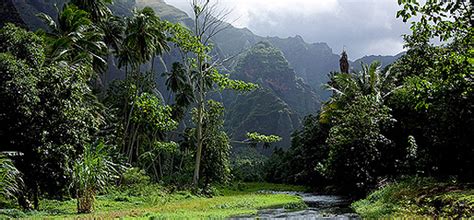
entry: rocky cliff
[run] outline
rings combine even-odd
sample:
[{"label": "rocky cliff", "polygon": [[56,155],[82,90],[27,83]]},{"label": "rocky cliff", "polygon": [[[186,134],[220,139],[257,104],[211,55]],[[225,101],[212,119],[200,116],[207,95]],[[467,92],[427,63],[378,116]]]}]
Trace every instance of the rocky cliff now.
[{"label": "rocky cliff", "polygon": [[306,115],[316,112],[320,106],[318,99],[312,88],[303,81],[290,66],[283,53],[269,42],[259,42],[241,55],[233,69],[231,76],[237,79],[256,83],[260,85],[260,89],[249,94],[240,95],[228,94],[224,96],[225,103],[229,110],[227,116],[227,126],[235,139],[241,139],[245,137],[245,132],[250,131],[255,131],[270,134],[276,134],[283,137],[283,142],[277,145],[282,147],[289,146],[291,133],[295,129],[299,127],[302,118]]}]

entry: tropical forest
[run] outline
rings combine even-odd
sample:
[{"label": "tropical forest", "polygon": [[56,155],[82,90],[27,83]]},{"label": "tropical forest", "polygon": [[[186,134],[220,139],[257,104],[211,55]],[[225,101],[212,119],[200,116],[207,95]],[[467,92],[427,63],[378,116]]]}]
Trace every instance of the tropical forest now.
[{"label": "tropical forest", "polygon": [[474,217],[474,3],[468,0],[237,0],[0,0],[0,219],[333,219],[424,218],[470,219]]}]

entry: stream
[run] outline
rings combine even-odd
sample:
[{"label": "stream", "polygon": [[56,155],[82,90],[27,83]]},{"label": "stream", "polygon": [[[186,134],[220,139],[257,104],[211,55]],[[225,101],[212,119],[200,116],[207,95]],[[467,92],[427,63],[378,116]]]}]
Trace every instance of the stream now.
[{"label": "stream", "polygon": [[256,215],[246,216],[237,216],[230,219],[303,219],[307,220],[318,219],[328,219],[330,220],[335,219],[339,220],[360,219],[356,213],[350,208],[351,201],[348,199],[341,196],[331,195],[320,195],[311,193],[293,192],[273,192],[265,191],[264,193],[286,194],[297,195],[301,197],[308,207],[306,209],[297,211],[287,210],[285,208],[267,209],[259,210]]}]

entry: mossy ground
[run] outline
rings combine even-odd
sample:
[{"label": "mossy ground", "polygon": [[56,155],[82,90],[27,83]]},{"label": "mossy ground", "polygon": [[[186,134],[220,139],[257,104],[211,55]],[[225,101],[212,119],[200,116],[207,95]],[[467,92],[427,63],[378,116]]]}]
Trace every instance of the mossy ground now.
[{"label": "mossy ground", "polygon": [[352,206],[356,212],[365,218],[398,217],[408,217],[412,218],[419,217],[439,217],[460,218],[465,217],[469,218],[474,216],[474,190],[472,185],[441,182],[426,178],[408,178],[397,183],[393,183],[373,192],[366,198],[353,203]]},{"label": "mossy ground", "polygon": [[304,204],[299,196],[276,194],[270,194],[260,193],[261,190],[288,191],[305,191],[304,187],[262,183],[246,183],[244,184],[234,184],[227,187],[217,188],[217,195],[211,198],[200,196],[196,196],[186,191],[171,192],[167,189],[157,185],[149,185],[124,189],[115,189],[104,195],[98,196],[96,202],[95,211],[90,214],[76,214],[76,200],[72,199],[67,201],[47,200],[41,201],[40,210],[32,212],[22,212],[14,209],[4,210],[0,213],[0,218],[4,217],[25,218],[69,218],[100,219],[119,218],[193,218],[223,218],[232,216],[254,214],[260,209],[272,207],[282,207],[293,208],[304,207]]}]

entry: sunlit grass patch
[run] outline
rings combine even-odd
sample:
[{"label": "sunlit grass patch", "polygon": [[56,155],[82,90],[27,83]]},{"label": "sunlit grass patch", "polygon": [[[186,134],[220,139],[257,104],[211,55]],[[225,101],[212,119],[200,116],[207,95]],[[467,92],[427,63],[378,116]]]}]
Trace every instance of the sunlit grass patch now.
[{"label": "sunlit grass patch", "polygon": [[35,212],[4,212],[3,216],[23,218],[39,218],[58,219],[69,218],[92,219],[103,218],[107,219],[112,218],[141,218],[145,219],[154,218],[161,219],[180,218],[223,218],[233,216],[255,214],[258,210],[268,208],[276,208],[301,209],[306,206],[300,197],[293,195],[261,193],[261,191],[305,191],[305,187],[263,183],[240,183],[225,187],[217,187],[218,195],[211,198],[194,195],[186,191],[181,191],[169,193],[167,189],[157,185],[136,186],[135,188],[119,188],[111,190],[104,195],[97,196],[93,214],[76,214],[76,200],[72,199],[64,201],[50,200],[42,200],[40,206],[40,210]]},{"label": "sunlit grass patch", "polygon": [[387,185],[381,189],[375,191],[366,198],[353,203],[352,206],[361,216],[369,218],[390,217],[398,216],[403,217],[407,216],[412,217],[417,216],[440,217],[451,217],[455,218],[466,217],[470,217],[474,216],[474,190],[472,187],[451,183],[441,183],[428,178],[410,178],[399,182]]}]

